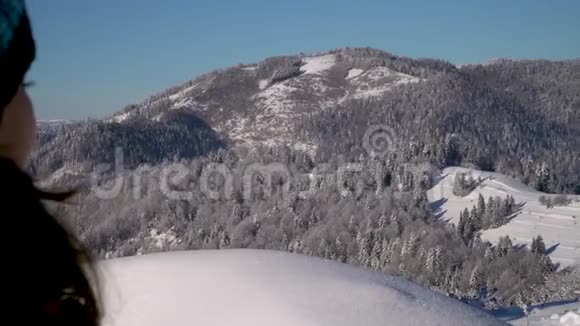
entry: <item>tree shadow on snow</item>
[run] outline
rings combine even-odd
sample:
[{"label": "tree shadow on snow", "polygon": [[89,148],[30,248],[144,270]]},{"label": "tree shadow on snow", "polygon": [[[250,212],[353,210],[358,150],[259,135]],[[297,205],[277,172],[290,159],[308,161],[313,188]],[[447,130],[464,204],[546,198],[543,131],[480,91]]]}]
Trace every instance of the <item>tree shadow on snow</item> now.
[{"label": "tree shadow on snow", "polygon": [[518,307],[510,307],[508,308],[502,308],[494,310],[488,311],[491,314],[495,317],[502,320],[507,322],[519,319],[526,316],[522,308]]},{"label": "tree shadow on snow", "polygon": [[512,220],[520,214],[522,213],[523,207],[528,203],[526,202],[522,202],[520,203],[515,205],[515,212],[511,214],[511,215],[507,217],[507,223],[511,222]]},{"label": "tree shadow on snow", "polygon": [[546,249],[546,255],[552,254],[557,248],[560,244],[561,243],[556,243],[556,244]]},{"label": "tree shadow on snow", "polygon": [[444,175],[437,176],[436,179],[433,180],[433,187],[437,186],[439,183],[446,179],[449,175],[448,173]]},{"label": "tree shadow on snow", "polygon": [[514,245],[512,248],[515,250],[520,250],[524,249],[527,245],[528,244],[516,244],[518,245]]},{"label": "tree shadow on snow", "polygon": [[440,199],[430,203],[429,204],[430,209],[435,213],[436,212],[440,212],[442,207],[448,200],[447,198],[442,198]]},{"label": "tree shadow on snow", "polygon": [[444,221],[442,222],[448,223],[452,220],[450,219],[442,220],[443,216],[447,213],[447,210],[444,211],[440,212],[433,215],[434,220],[439,221]]},{"label": "tree shadow on snow", "polygon": [[[491,314],[497,318],[507,322],[523,318],[526,316],[522,308],[518,307],[510,307],[508,308],[502,308],[490,311],[486,310]],[[550,302],[542,304],[531,305],[529,308],[530,312],[536,309],[544,309],[556,306],[571,304],[575,303],[579,301],[579,299],[574,300],[567,300]]]}]

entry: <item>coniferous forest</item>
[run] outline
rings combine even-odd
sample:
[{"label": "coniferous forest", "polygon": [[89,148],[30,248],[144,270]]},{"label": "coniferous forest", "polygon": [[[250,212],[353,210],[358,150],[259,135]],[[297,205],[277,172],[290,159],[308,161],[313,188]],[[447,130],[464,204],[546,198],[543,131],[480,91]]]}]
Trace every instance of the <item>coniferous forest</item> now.
[{"label": "coniferous forest", "polygon": [[[546,206],[568,205],[569,199],[564,195],[552,198],[549,194],[580,194],[580,65],[577,61],[501,60],[490,64],[458,66],[440,60],[404,58],[370,48],[344,49],[327,52],[337,60],[323,75],[315,76],[301,73],[304,55],[270,58],[254,65],[242,65],[209,73],[125,108],[119,116],[41,127],[30,171],[49,188],[79,189],[76,203],[50,206],[81,238],[82,242],[96,257],[109,258],[163,251],[193,249],[250,248],[274,249],[321,257],[404,277],[461,300],[479,302],[490,308],[526,305],[577,298],[580,288],[578,268],[561,268],[550,260],[542,235],[538,234],[529,246],[515,245],[508,236],[493,244],[481,239],[481,231],[499,228],[518,215],[523,205],[510,196],[478,197],[474,205],[462,211],[455,225],[433,211],[437,204],[428,200],[427,191],[436,183],[435,177],[444,167],[461,166],[509,175],[547,195],[539,201]],[[370,154],[363,141],[370,126],[378,124],[389,127],[388,149],[379,156]],[[460,174],[453,180],[452,193],[460,198],[472,194],[481,181]],[[371,79],[363,86],[349,82],[351,70],[382,72],[379,85]],[[413,82],[398,82],[378,96],[356,96],[395,78]],[[173,179],[170,186],[184,196],[168,196],[165,171],[177,168],[187,172]],[[118,179],[123,181],[115,195],[105,199],[95,193],[94,188],[114,190]],[[267,166],[284,168],[271,175],[262,172]],[[257,165],[262,173],[248,174]]]}]

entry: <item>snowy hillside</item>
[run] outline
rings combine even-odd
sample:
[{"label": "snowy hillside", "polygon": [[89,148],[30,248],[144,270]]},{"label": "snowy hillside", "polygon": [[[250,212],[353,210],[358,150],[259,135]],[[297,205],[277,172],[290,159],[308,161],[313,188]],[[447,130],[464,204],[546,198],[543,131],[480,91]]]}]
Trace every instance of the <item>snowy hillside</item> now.
[{"label": "snowy hillside", "polygon": [[52,129],[54,129],[67,124],[73,123],[75,121],[65,120],[38,120],[37,123],[37,127],[39,131],[40,132],[49,131]]},{"label": "snowy hillside", "polygon": [[[456,167],[451,167],[443,170],[440,178],[437,183],[429,192],[430,201],[440,201],[444,203],[438,209],[438,213],[443,213],[443,219],[449,220],[454,223],[458,222],[460,212],[465,208],[471,209],[476,203],[480,193],[487,199],[490,196],[499,196],[503,198],[509,195],[513,196],[518,204],[523,204],[522,211],[507,224],[496,229],[487,230],[482,233],[482,238],[494,243],[498,241],[500,237],[508,235],[517,244],[529,244],[532,238],[541,235],[544,239],[552,260],[564,266],[580,264],[580,213],[580,196],[568,196],[572,202],[566,206],[557,206],[550,209],[539,203],[539,197],[544,194],[534,190],[512,178],[501,174]],[[469,173],[476,179],[480,177],[484,180],[475,190],[465,197],[455,196],[452,191],[454,178],[457,173]]]},{"label": "snowy hillside", "polygon": [[447,297],[400,279],[321,259],[279,252],[248,250],[220,250],[164,253],[105,261],[101,267],[106,278],[104,298],[107,314],[105,324],[111,326],[203,325],[208,326],[262,326],[331,325],[335,326],[412,325],[500,325],[504,324],[487,314]]},{"label": "snowy hillside", "polygon": [[[575,326],[580,325],[580,302],[576,302],[559,305],[553,305],[543,308],[534,309],[530,314],[529,319],[529,326],[548,326],[552,325],[569,326]],[[516,326],[524,326],[528,325],[528,318],[524,317],[509,322]]]},{"label": "snowy hillside", "polygon": [[[347,105],[348,101],[367,99],[379,99],[395,88],[407,84],[421,82],[421,78],[385,67],[378,61],[374,63],[367,58],[362,65],[349,62],[351,54],[348,50],[342,50],[336,53],[329,53],[289,57],[273,66],[267,59],[255,66],[228,69],[224,71],[201,76],[183,85],[175,87],[136,106],[131,110],[120,112],[107,119],[108,122],[122,123],[144,117],[157,122],[168,112],[177,109],[193,111],[209,122],[214,129],[236,144],[254,145],[259,144],[270,146],[283,144],[312,153],[316,151],[317,143],[309,139],[302,139],[293,133],[301,119],[326,109],[332,109],[340,105]],[[222,94],[229,93],[229,97]]]}]

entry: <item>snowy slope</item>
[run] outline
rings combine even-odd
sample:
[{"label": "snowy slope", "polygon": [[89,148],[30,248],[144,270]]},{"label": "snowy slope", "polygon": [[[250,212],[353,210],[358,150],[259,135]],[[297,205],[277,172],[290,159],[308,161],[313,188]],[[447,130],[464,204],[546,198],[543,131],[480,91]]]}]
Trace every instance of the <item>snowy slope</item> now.
[{"label": "snowy slope", "polygon": [[37,121],[37,125],[60,125],[70,123],[72,122],[69,120],[57,119],[53,119],[51,120],[39,120]]},{"label": "snowy slope", "polygon": [[376,67],[364,72],[350,70],[347,79],[349,79],[351,84],[355,86],[356,91],[353,93],[352,98],[362,98],[377,97],[382,95],[396,86],[411,83],[416,83],[420,81],[419,78],[409,75],[393,71],[385,67]]},{"label": "snowy slope", "polygon": [[167,112],[176,109],[193,111],[232,144],[253,146],[258,145],[274,146],[285,145],[314,154],[318,146],[317,142],[293,131],[300,128],[300,122],[312,115],[324,110],[340,110],[342,106],[348,106],[348,101],[364,100],[379,100],[395,88],[406,84],[420,82],[421,78],[387,68],[380,56],[374,61],[364,55],[359,55],[356,64],[352,59],[353,55],[347,49],[340,52],[309,55],[300,55],[300,73],[286,79],[273,81],[271,71],[287,68],[281,64],[277,67],[271,67],[268,60],[246,67],[235,67],[212,72],[205,74],[183,84],[167,90],[146,100],[130,109],[113,115],[104,120],[113,123],[126,123],[140,119],[160,121]]},{"label": "snowy slope", "polygon": [[[446,200],[439,209],[445,219],[454,223],[458,221],[460,211],[466,208],[471,209],[477,202],[478,195],[481,193],[486,199],[490,196],[497,196],[504,197],[511,194],[518,204],[523,203],[523,207],[520,213],[507,224],[497,229],[487,230],[482,233],[482,238],[494,243],[498,241],[501,236],[509,235],[515,244],[529,244],[532,238],[540,235],[544,238],[547,248],[552,248],[553,252],[550,255],[553,261],[565,266],[580,264],[580,201],[580,196],[567,196],[574,201],[567,206],[548,209],[539,203],[538,198],[544,194],[530,188],[513,178],[497,173],[486,172],[457,167],[451,167],[443,170],[440,178],[437,183],[429,192],[430,201]],[[452,192],[454,176],[458,173],[470,173],[476,179],[480,177],[485,180],[479,187],[466,197],[456,197]]]},{"label": "snowy slope", "polygon": [[[530,313],[529,320],[529,326],[543,326],[556,325],[575,326],[580,325],[580,302],[576,302],[560,305],[556,305],[544,308],[535,309]],[[513,325],[518,326],[524,326],[528,325],[528,318],[525,317],[509,322]]]},{"label": "snowy slope", "polygon": [[327,55],[308,57],[304,58],[303,60],[305,63],[301,70],[306,74],[319,74],[329,69],[336,64],[336,56],[332,54],[327,54]]},{"label": "snowy slope", "polygon": [[74,121],[66,120],[61,120],[55,119],[57,120],[38,120],[36,124],[39,132],[42,132],[54,130],[54,129],[67,124],[74,123]]},{"label": "snowy slope", "polygon": [[486,313],[401,279],[367,271],[348,265],[325,261],[317,258],[272,251],[244,250],[220,250],[216,251],[201,251],[175,252],[125,258],[106,261],[100,266],[106,279],[104,295],[107,315],[104,325],[135,326],[181,325],[228,326],[297,326],[331,325],[335,326],[412,325],[504,325]]}]

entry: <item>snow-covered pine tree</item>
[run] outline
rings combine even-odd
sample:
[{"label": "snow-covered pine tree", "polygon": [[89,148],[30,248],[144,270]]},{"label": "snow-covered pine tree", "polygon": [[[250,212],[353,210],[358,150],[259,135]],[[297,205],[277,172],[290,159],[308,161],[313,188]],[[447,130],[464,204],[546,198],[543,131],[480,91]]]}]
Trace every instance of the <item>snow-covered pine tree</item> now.
[{"label": "snow-covered pine tree", "polygon": [[375,240],[371,253],[370,261],[369,263],[371,268],[376,271],[380,271],[382,266],[381,265],[382,244],[382,242],[376,241]]},{"label": "snow-covered pine tree", "polygon": [[477,210],[476,206],[473,206],[470,212],[470,219],[472,223],[475,230],[480,230],[482,227],[482,219],[478,212],[478,208]]},{"label": "snow-covered pine tree", "polygon": [[357,230],[358,230],[359,224],[357,217],[355,215],[351,215],[348,222],[348,228],[352,233],[353,235],[356,234]]},{"label": "snow-covered pine tree", "polygon": [[489,262],[495,259],[496,254],[495,250],[493,246],[488,246],[486,249],[484,256],[484,257],[488,263]]},{"label": "snow-covered pine tree", "polygon": [[482,194],[480,193],[478,197],[477,210],[478,215],[482,217],[482,219],[485,213],[486,207],[486,205],[485,200]]},{"label": "snow-covered pine tree", "polygon": [[412,232],[409,237],[405,242],[404,240],[403,246],[401,252],[401,256],[406,257],[411,257],[415,256],[419,239],[418,235],[414,232]]},{"label": "snow-covered pine tree", "polygon": [[391,261],[395,259],[394,258],[401,255],[401,241],[399,237],[394,240],[396,241],[392,241],[389,246],[389,250],[388,250]]},{"label": "snow-covered pine tree", "polygon": [[478,264],[472,271],[470,276],[469,283],[469,293],[471,297],[476,298],[478,295],[481,289],[482,281],[481,269]]},{"label": "snow-covered pine tree", "polygon": [[388,223],[388,219],[386,215],[387,214],[382,214],[379,219],[378,222],[378,227],[380,231],[385,230],[386,227]]},{"label": "snow-covered pine tree", "polygon": [[460,216],[459,221],[457,224],[456,229],[458,236],[462,238],[464,237],[465,229],[466,219],[464,211],[460,211]]},{"label": "snow-covered pine tree", "polygon": [[337,260],[341,262],[346,262],[346,256],[345,247],[339,236],[337,236],[335,240],[335,249],[337,257]]},{"label": "snow-covered pine tree", "polygon": [[372,249],[372,232],[366,232],[364,235],[359,232],[357,235],[357,242],[359,247],[359,251],[357,259],[362,266],[370,266],[370,256]]},{"label": "snow-covered pine tree", "polygon": [[452,191],[454,195],[462,197],[466,195],[465,190],[467,187],[467,182],[464,173],[459,173],[455,175]]},{"label": "snow-covered pine tree", "polygon": [[551,170],[549,165],[545,162],[541,163],[536,166],[535,175],[536,183],[535,187],[538,191],[545,192],[549,192],[549,188],[551,176]]},{"label": "snow-covered pine tree", "polygon": [[399,217],[396,213],[392,213],[390,218],[391,222],[391,223],[395,225],[396,234],[399,236],[402,234],[403,230],[403,226],[401,221]]},{"label": "snow-covered pine tree", "polygon": [[541,235],[538,235],[538,236],[532,239],[531,250],[530,249],[531,252],[536,254],[543,255],[546,253],[546,249],[545,244]]},{"label": "snow-covered pine tree", "polygon": [[383,269],[391,263],[391,258],[392,254],[391,250],[392,248],[388,240],[387,239],[383,239],[382,241],[380,258],[381,264],[381,268]]},{"label": "snow-covered pine tree", "polygon": [[330,258],[329,255],[330,254],[328,242],[327,243],[326,238],[322,237],[319,243],[318,250],[318,255],[326,259],[326,258]]},{"label": "snow-covered pine tree", "polygon": [[488,199],[486,209],[486,219],[489,221],[494,221],[495,219],[496,214],[495,209],[495,200],[491,195]]},{"label": "snow-covered pine tree", "polygon": [[500,258],[508,254],[513,248],[513,244],[509,236],[500,237],[497,247],[497,251]]},{"label": "snow-covered pine tree", "polygon": [[477,231],[476,225],[474,220],[470,218],[467,218],[465,222],[465,226],[463,235],[463,239],[466,244],[470,243]]},{"label": "snow-covered pine tree", "polygon": [[225,231],[223,231],[220,236],[220,240],[218,245],[220,249],[225,248],[226,248],[230,245],[231,241],[229,234]]},{"label": "snow-covered pine tree", "polygon": [[434,271],[435,267],[435,252],[434,248],[430,248],[427,252],[426,256],[425,265],[425,269],[430,272],[432,273]]}]

